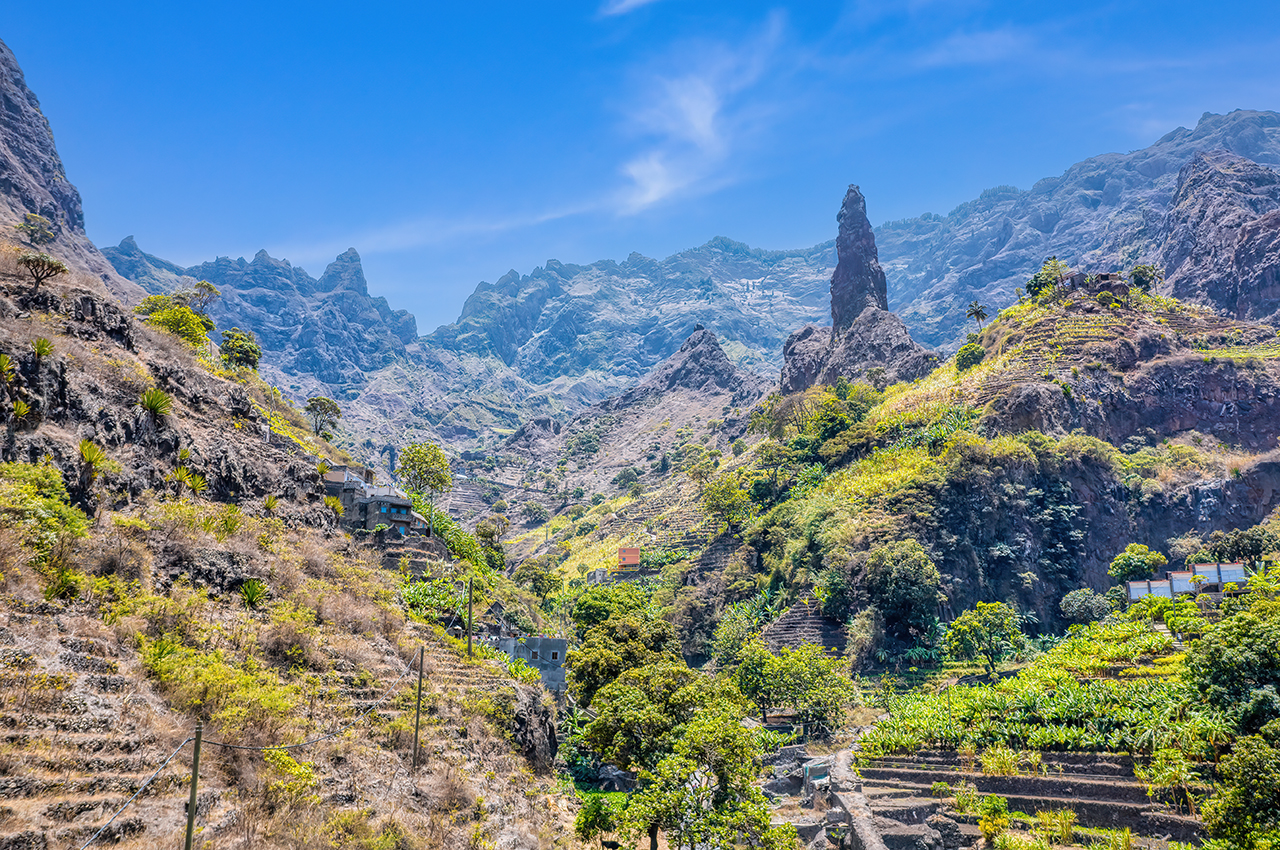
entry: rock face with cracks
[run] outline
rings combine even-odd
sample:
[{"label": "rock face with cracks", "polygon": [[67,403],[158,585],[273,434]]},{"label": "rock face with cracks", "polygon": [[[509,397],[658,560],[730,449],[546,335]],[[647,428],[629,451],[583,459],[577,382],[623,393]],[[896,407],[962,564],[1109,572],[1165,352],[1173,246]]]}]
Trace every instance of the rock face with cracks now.
[{"label": "rock face with cracks", "polygon": [[782,392],[796,392],[820,383],[832,383],[839,377],[892,381],[911,380],[927,374],[937,363],[937,357],[914,342],[904,323],[887,309],[886,279],[878,259],[875,238],[866,213],[866,202],[857,185],[850,185],[838,215],[837,264],[831,280],[832,328],[808,325],[791,335],[783,347],[784,361],[780,382]]},{"label": "rock face with cracks", "polygon": [[54,142],[52,131],[35,94],[27,87],[23,73],[10,49],[0,40],[0,107],[4,111],[0,123],[0,235],[17,240],[22,238],[13,226],[23,223],[27,214],[39,215],[50,221],[53,238],[48,243],[22,246],[52,254],[126,302],[139,300],[143,294],[141,289],[117,273],[87,237],[80,194],[68,179]]}]

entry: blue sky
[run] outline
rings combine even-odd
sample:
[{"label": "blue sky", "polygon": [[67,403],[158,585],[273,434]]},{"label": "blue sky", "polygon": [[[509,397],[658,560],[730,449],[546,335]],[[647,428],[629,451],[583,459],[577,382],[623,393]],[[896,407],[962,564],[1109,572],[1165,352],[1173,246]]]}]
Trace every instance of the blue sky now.
[{"label": "blue sky", "polygon": [[951,209],[993,184],[1029,185],[1093,154],[1139,148],[1208,111],[1280,108],[1280,5],[1273,2],[1022,2],[926,0],[785,3],[634,0],[478,3],[90,2],[63,0],[55,5],[11,4],[0,27],[52,123],[68,175],[83,193],[89,236],[103,246],[134,234],[144,249],[185,265],[222,255],[250,257],[262,247],[319,275],[328,261],[351,245],[361,252],[372,291],[417,314],[423,332],[453,319],[476,283],[556,259],[581,263],[638,252],[658,258],[722,234],[766,249],[804,247],[832,238],[845,184],[861,184],[874,222]]}]

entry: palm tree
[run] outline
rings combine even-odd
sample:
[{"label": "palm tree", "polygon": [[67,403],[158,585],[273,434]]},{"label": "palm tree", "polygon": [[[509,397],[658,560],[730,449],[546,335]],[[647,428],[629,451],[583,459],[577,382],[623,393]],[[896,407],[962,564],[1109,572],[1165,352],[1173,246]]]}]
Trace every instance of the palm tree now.
[{"label": "palm tree", "polygon": [[968,306],[965,317],[975,319],[980,331],[983,323],[988,317],[987,309],[976,300],[974,300]]}]

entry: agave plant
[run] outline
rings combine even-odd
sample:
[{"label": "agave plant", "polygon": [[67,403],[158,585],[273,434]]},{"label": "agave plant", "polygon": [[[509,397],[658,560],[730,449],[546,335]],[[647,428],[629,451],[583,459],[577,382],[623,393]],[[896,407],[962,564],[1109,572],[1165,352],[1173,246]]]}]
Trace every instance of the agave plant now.
[{"label": "agave plant", "polygon": [[6,387],[11,387],[16,378],[17,370],[16,365],[11,357],[4,353],[0,353],[0,382]]},{"label": "agave plant", "polygon": [[92,484],[108,460],[106,452],[98,445],[87,439],[82,439],[79,445],[79,452],[82,472],[87,484]]},{"label": "agave plant", "polygon": [[32,408],[28,403],[21,399],[14,399],[12,406],[13,415],[15,422],[22,423],[26,421],[31,414]]},{"label": "agave plant", "polygon": [[154,424],[159,425],[163,418],[171,414],[173,409],[173,400],[169,394],[157,388],[150,388],[141,395],[139,405],[151,418]]},{"label": "agave plant", "polygon": [[37,368],[42,359],[53,356],[54,350],[53,344],[48,338],[40,337],[32,341],[31,345],[37,362]]},{"label": "agave plant", "polygon": [[181,496],[184,488],[188,490],[194,495],[198,496],[204,493],[208,488],[207,480],[201,475],[184,466],[179,466],[166,478],[175,484],[177,495]]},{"label": "agave plant", "polygon": [[273,494],[269,494],[264,497],[263,504],[264,511],[269,514],[273,513],[277,506],[279,500],[277,496]]},{"label": "agave plant", "polygon": [[244,582],[240,587],[239,591],[242,602],[247,610],[256,610],[270,597],[270,591],[266,584],[259,579],[251,578]]}]

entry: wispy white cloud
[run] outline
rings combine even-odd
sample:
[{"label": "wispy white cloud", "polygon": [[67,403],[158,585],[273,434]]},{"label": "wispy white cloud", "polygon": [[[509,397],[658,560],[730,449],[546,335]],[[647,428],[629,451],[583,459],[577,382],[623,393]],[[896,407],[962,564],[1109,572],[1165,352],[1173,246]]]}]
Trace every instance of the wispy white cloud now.
[{"label": "wispy white cloud", "polygon": [[1005,27],[997,29],[973,32],[955,32],[918,54],[914,63],[920,68],[933,68],[1002,63],[1029,53],[1034,49],[1035,40],[1030,33],[1011,27]]},{"label": "wispy white cloud", "polygon": [[637,212],[672,197],[724,184],[724,169],[744,139],[759,127],[761,114],[769,110],[754,94],[768,72],[775,69],[785,27],[783,16],[774,14],[759,31],[737,44],[719,43],[684,44],[639,75],[638,94],[628,108],[628,128],[643,141],[641,149],[625,161],[619,169],[628,182],[618,198],[618,209],[625,214]]},{"label": "wispy white cloud", "polygon": [[359,231],[344,236],[275,246],[270,253],[286,258],[298,265],[312,265],[329,262],[352,245],[363,254],[390,253],[450,243],[471,238],[491,236],[532,227],[599,210],[602,203],[594,201],[507,217],[476,216],[444,219],[434,216],[426,216],[400,222],[383,227]]},{"label": "wispy white cloud", "polygon": [[625,14],[634,10],[659,1],[657,0],[608,0],[601,8],[599,13],[603,16],[613,16]]}]

